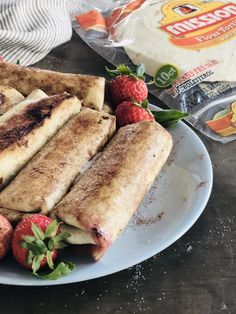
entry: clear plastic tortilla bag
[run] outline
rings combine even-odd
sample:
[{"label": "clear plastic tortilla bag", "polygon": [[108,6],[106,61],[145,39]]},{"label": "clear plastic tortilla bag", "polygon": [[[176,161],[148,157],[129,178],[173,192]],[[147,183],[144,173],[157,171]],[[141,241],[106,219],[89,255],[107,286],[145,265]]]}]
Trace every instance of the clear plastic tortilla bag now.
[{"label": "clear plastic tortilla bag", "polygon": [[110,0],[98,1],[88,1],[79,1],[80,9],[73,21],[73,28],[85,42],[97,52],[114,65],[125,64],[132,66],[143,63],[147,74],[146,81],[152,80],[153,84],[149,85],[149,91],[168,106],[189,113],[187,121],[204,134],[214,140],[226,143],[236,139],[236,1],[188,0],[173,0],[169,1],[155,0],[148,0],[114,1]]}]

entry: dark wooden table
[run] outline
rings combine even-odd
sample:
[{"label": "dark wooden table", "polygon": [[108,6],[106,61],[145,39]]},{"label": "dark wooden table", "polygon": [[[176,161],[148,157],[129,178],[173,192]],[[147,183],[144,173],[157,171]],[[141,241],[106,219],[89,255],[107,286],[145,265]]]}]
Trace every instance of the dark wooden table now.
[{"label": "dark wooden table", "polygon": [[[235,228],[236,193],[236,142],[225,145],[211,141],[200,135],[210,154],[214,170],[214,187],[208,205],[199,219],[191,229],[179,240],[163,252],[144,262],[131,268],[109,276],[85,282],[61,286],[43,287],[20,287],[0,285],[0,314],[57,314],[68,313],[72,314],[81,313],[113,313],[196,314],[236,313],[236,291],[235,246],[236,237]],[[77,73],[85,73],[99,75],[106,75],[104,68],[108,64],[105,60],[90,49],[78,36],[74,35],[71,41],[51,52],[49,56],[36,65],[40,67]],[[158,103],[153,97],[151,102]]]}]

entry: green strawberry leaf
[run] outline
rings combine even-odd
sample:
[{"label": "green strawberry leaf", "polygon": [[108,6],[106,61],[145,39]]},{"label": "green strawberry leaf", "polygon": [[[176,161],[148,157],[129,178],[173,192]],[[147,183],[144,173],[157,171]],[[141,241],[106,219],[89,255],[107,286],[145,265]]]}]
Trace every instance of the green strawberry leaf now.
[{"label": "green strawberry leaf", "polygon": [[188,116],[190,114],[173,109],[168,109],[166,110],[156,111],[152,111],[153,116],[154,114],[155,120],[155,121],[159,123],[164,127],[169,127],[173,126],[180,120]]},{"label": "green strawberry leaf", "polygon": [[72,235],[69,234],[71,233],[66,232],[62,232],[58,234],[54,237],[53,241],[54,243],[54,248],[60,249],[65,247],[66,245],[61,241],[63,241]]},{"label": "green strawberry leaf", "polygon": [[49,250],[52,251],[54,248],[54,239],[50,239],[48,242],[48,246],[47,244]]},{"label": "green strawberry leaf", "polygon": [[124,64],[119,64],[121,65],[117,66],[117,71],[122,75],[130,75],[132,72],[130,68]]},{"label": "green strawberry leaf", "polygon": [[46,275],[49,280],[51,276],[53,280],[56,279],[68,273],[74,269],[74,265],[72,263],[70,264],[60,263],[56,269],[54,269],[53,254],[54,249],[62,248],[67,245],[62,241],[66,239],[71,236],[68,232],[59,232],[59,224],[56,220],[52,220],[48,225],[44,233],[36,224],[32,223],[31,228],[34,236],[27,236],[29,235],[22,236],[23,241],[20,244],[22,248],[28,250],[27,258],[27,262],[31,267],[34,275],[39,277],[42,275],[38,275],[37,272],[40,268],[43,260],[46,259],[48,267],[54,271],[50,274]]},{"label": "green strawberry leaf", "polygon": [[37,255],[33,257],[32,267],[31,265],[33,272],[34,275],[39,269],[41,265],[42,260],[45,258],[45,255],[43,254],[39,255]]},{"label": "green strawberry leaf", "polygon": [[28,243],[24,241],[21,242],[21,247],[30,251],[35,255],[45,254],[47,250],[47,248],[44,242],[40,240],[35,240],[34,238],[34,241],[30,243]]},{"label": "green strawberry leaf", "polygon": [[20,243],[20,246],[25,249],[28,250],[30,249],[29,243],[23,241],[23,242]]},{"label": "green strawberry leaf", "polygon": [[146,109],[147,109],[149,103],[147,99],[144,99],[141,104],[142,107]]},{"label": "green strawberry leaf", "polygon": [[46,257],[47,261],[47,263],[50,269],[54,269],[54,265],[52,257],[52,251],[47,251]]},{"label": "green strawberry leaf", "polygon": [[75,268],[75,264],[71,262],[60,262],[57,266],[51,273],[47,274],[32,273],[36,276],[42,279],[49,280],[56,280],[62,277],[67,275],[72,272]]},{"label": "green strawberry leaf", "polygon": [[112,70],[106,67],[105,67],[107,72],[108,72],[110,76],[114,78],[120,75],[120,73],[116,70]]},{"label": "green strawberry leaf", "polygon": [[47,247],[45,243],[43,241],[39,240],[35,240],[35,241],[30,244],[29,243],[29,248],[34,254],[35,255],[45,254],[47,251]]},{"label": "green strawberry leaf", "polygon": [[37,240],[44,240],[45,238],[45,236],[43,232],[36,224],[32,223],[31,229],[34,235]]},{"label": "green strawberry leaf", "polygon": [[27,262],[30,266],[32,264],[34,255],[32,251],[30,250],[29,250],[27,258]]},{"label": "green strawberry leaf", "polygon": [[110,76],[111,76],[114,78],[118,76],[125,75],[130,76],[135,79],[140,79],[144,80],[145,79],[144,75],[145,71],[145,68],[143,64],[139,64],[137,67],[136,71],[131,70],[130,67],[124,64],[121,64],[117,66],[116,69],[112,70],[106,67],[106,69]]},{"label": "green strawberry leaf", "polygon": [[56,220],[52,220],[52,221],[47,227],[45,233],[45,237],[48,238],[56,236],[59,226],[58,222]]},{"label": "green strawberry leaf", "polygon": [[112,70],[106,67],[106,69],[110,76],[115,77],[122,75],[128,75],[132,74],[132,72],[129,67],[124,64],[120,64],[116,69]]},{"label": "green strawberry leaf", "polygon": [[30,244],[31,243],[34,241],[35,241],[35,237],[33,236],[22,236],[22,237],[26,243]]}]

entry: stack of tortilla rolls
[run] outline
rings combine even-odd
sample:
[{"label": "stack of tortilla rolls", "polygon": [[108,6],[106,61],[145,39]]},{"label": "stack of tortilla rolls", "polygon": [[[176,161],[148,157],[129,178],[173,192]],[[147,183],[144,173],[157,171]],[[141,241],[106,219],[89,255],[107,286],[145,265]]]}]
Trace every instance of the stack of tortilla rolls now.
[{"label": "stack of tortilla rolls", "polygon": [[63,125],[74,115],[80,111],[80,102],[77,97],[66,93],[56,95],[48,97],[46,94],[39,90],[36,90],[29,95],[25,100],[14,106],[3,115],[0,118],[0,189],[4,187],[35,154],[59,129]]},{"label": "stack of tortilla rolls", "polygon": [[71,74],[66,74],[37,69],[21,67],[0,61],[0,91],[0,95],[5,101],[0,118],[0,191],[0,213],[8,218],[11,222],[15,222],[32,213],[40,213],[52,216],[61,222],[61,229],[70,232],[68,243],[76,245],[89,244],[91,253],[95,260],[99,260],[124,229],[142,201],[169,156],[172,146],[172,136],[156,122],[145,121],[120,128],[114,136],[116,124],[114,115],[102,111],[104,100],[104,78]]},{"label": "stack of tortilla rolls", "polygon": [[29,213],[38,212],[48,214],[58,201],[62,198],[76,178],[83,170],[86,165],[105,144],[115,131],[115,117],[105,113],[100,112],[87,108],[83,108],[81,112],[72,118],[41,150],[26,166],[12,182],[0,195],[0,207],[6,208],[17,211]]}]

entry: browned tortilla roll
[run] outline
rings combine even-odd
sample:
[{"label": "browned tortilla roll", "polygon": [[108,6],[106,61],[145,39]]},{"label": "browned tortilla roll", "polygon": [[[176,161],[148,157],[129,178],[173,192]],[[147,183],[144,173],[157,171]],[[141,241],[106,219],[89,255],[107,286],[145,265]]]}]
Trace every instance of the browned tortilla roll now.
[{"label": "browned tortilla roll", "polygon": [[110,143],[70,191],[55,208],[55,214],[58,218],[66,223],[63,228],[69,231],[72,235],[67,241],[74,244],[94,243],[92,254],[96,260],[100,258],[105,251],[116,239],[121,231],[123,230],[138,207],[167,159],[172,147],[172,139],[170,134],[157,123],[145,121],[121,128]]},{"label": "browned tortilla roll", "polygon": [[105,80],[103,77],[99,77],[86,75],[63,73],[27,67],[16,65],[2,61],[0,64],[0,84],[10,85],[24,95],[27,95],[37,88],[42,90],[49,95],[53,95],[65,92],[75,95],[79,98],[84,106],[98,110],[102,110],[104,100]]},{"label": "browned tortilla roll", "polygon": [[1,215],[8,219],[11,224],[15,225],[21,220],[24,218],[26,218],[29,214],[22,213],[17,211],[11,210],[4,208],[0,208],[0,215]]},{"label": "browned tortilla roll", "polygon": [[5,186],[8,181],[14,177],[19,171],[38,151],[60,128],[60,127],[74,115],[80,111],[80,102],[75,95],[73,96],[66,93],[49,97],[40,90],[31,93],[32,97],[27,99],[11,108],[9,111],[0,117],[0,189]]},{"label": "browned tortilla roll", "polygon": [[22,212],[37,212],[48,213],[64,195],[72,183],[89,161],[106,142],[115,130],[115,117],[108,114],[96,111],[85,107],[79,114],[74,117],[58,132],[26,166],[11,183],[0,194],[0,206]]},{"label": "browned tortilla roll", "polygon": [[23,101],[24,97],[24,96],[15,89],[9,86],[5,85],[0,85],[0,115],[4,114],[6,112],[13,106],[17,104],[22,101]]}]

